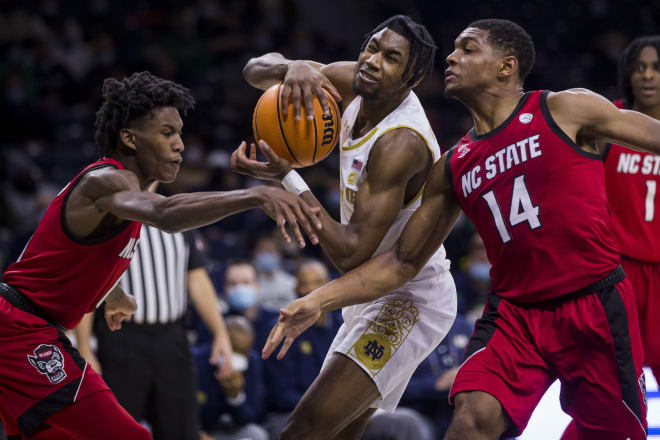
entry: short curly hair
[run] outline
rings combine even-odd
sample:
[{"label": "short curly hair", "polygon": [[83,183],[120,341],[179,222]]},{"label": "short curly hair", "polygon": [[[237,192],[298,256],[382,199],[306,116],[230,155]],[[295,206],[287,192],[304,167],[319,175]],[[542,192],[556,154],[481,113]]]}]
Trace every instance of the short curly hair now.
[{"label": "short curly hair", "polygon": [[113,154],[118,143],[120,129],[130,126],[131,122],[149,113],[160,107],[174,107],[184,114],[195,106],[195,101],[188,89],[179,84],[155,76],[147,71],[135,73],[120,80],[109,78],[104,80],[102,91],[103,102],[96,114],[95,124],[96,128],[95,139],[98,149],[99,157],[107,157]]},{"label": "short curly hair", "polygon": [[531,37],[522,27],[511,21],[503,19],[483,19],[472,22],[468,27],[476,28],[489,31],[488,42],[508,55],[514,56],[518,61],[519,68],[518,72],[520,80],[523,81],[531,71],[535,61],[535,48]]},{"label": "short curly hair", "polygon": [[410,42],[409,56],[407,64],[402,76],[404,80],[412,73],[411,77],[407,80],[407,86],[412,86],[415,82],[421,78],[432,74],[434,67],[435,54],[437,48],[432,37],[426,28],[422,25],[417,23],[409,17],[404,15],[394,15],[380,24],[373,30],[366,35],[360,50],[364,51],[371,37],[385,28],[387,28],[406,38]]},{"label": "short curly hair", "polygon": [[631,108],[634,104],[634,97],[631,82],[631,75],[640,55],[641,51],[646,47],[650,47],[654,48],[660,58],[660,35],[652,35],[648,36],[638,37],[629,44],[620,56],[618,63],[618,88],[626,108]]}]

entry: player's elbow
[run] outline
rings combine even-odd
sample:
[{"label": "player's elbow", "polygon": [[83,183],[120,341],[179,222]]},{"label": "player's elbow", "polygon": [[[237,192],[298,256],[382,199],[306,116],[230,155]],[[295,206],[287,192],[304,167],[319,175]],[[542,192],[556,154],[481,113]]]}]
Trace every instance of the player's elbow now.
[{"label": "player's elbow", "polygon": [[417,275],[424,265],[423,263],[420,263],[413,253],[404,251],[398,246],[390,251],[395,262],[395,266],[400,278],[406,281],[413,279]]},{"label": "player's elbow", "polygon": [[403,284],[416,276],[422,268],[423,264],[419,264],[411,253],[403,251],[397,246],[388,252],[388,267],[395,271],[400,284]]},{"label": "player's elbow", "polygon": [[253,73],[255,69],[255,67],[258,62],[258,58],[251,58],[245,65],[242,70],[242,75],[243,77],[250,85],[255,86],[253,78]]},{"label": "player's elbow", "polygon": [[277,53],[270,53],[257,57],[253,57],[246,63],[242,70],[242,76],[250,85],[256,88],[264,90],[272,85],[272,80],[268,77],[267,73],[272,66],[273,59],[278,58],[283,58],[281,54]]},{"label": "player's elbow", "polygon": [[343,259],[334,262],[337,269],[341,274],[344,274],[348,272],[358,266],[359,266],[359,262],[358,264],[356,264],[348,259]]}]

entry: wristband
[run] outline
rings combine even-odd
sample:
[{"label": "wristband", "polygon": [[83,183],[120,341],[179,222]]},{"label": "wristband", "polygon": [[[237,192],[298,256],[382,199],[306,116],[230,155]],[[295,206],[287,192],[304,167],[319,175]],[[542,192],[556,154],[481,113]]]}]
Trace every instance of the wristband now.
[{"label": "wristband", "polygon": [[287,173],[287,174],[282,181],[282,184],[287,191],[299,195],[304,192],[311,190],[303,179],[294,169]]}]

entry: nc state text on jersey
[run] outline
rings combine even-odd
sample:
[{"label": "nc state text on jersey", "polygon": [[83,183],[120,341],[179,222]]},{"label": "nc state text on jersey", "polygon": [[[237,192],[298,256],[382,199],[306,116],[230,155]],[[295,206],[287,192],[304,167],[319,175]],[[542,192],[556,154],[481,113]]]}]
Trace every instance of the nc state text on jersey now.
[{"label": "nc state text on jersey", "polygon": [[[515,166],[542,155],[538,139],[540,135],[536,134],[501,149],[487,158],[484,162],[485,178],[491,180],[499,174],[509,170]],[[482,184],[482,178],[480,174],[483,167],[479,164],[461,176],[461,182],[463,194],[466,197]]]},{"label": "nc state text on jersey", "polygon": [[660,175],[660,156],[649,155],[645,155],[642,160],[642,154],[636,153],[621,153],[617,165],[617,172],[625,174],[636,174],[640,171],[642,175]]}]

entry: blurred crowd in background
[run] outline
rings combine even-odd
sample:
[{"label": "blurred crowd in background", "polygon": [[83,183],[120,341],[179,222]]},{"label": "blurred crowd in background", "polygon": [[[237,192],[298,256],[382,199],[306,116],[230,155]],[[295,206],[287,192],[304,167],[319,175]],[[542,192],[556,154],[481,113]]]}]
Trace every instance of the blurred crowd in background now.
[{"label": "blurred crowd in background", "polygon": [[[240,72],[247,59],[275,50],[292,59],[311,59],[322,62],[357,59],[362,36],[388,17],[401,12],[425,24],[437,43],[436,72],[416,89],[444,151],[471,127],[471,118],[462,106],[443,97],[444,58],[452,51],[454,38],[474,19],[490,17],[514,19],[535,39],[537,62],[526,83],[526,89],[585,87],[616,99],[616,64],[619,53],[636,36],[656,33],[660,15],[660,2],[603,0],[547,1],[465,0],[461,2],[372,0],[367,2],[302,0],[193,0],[186,1],[46,0],[15,1],[0,0],[0,215],[0,269],[16,259],[51,199],[80,169],[97,158],[93,127],[103,79],[145,70],[189,87],[197,101],[196,109],[184,118],[184,162],[176,181],[159,189],[165,194],[204,190],[229,190],[257,184],[230,171],[229,156],[242,140],[251,140],[251,114],[260,92],[248,86]],[[313,258],[326,263],[330,279],[339,276],[318,247],[309,245],[303,250],[284,244],[275,232],[272,221],[255,209],[200,229],[210,261],[209,271],[220,297],[225,299],[227,261],[241,259],[255,264],[259,294],[255,301],[274,314],[282,299],[295,298],[298,283],[294,277],[302,261]],[[440,424],[448,379],[442,375],[456,366],[474,320],[480,315],[490,283],[485,248],[470,223],[461,218],[445,244],[458,288],[460,330],[421,367],[402,404],[418,410]],[[322,163],[301,172],[317,197],[337,219],[339,210],[338,157],[336,152]],[[283,289],[270,304],[268,291]],[[268,409],[264,407],[258,418],[262,420]],[[272,406],[271,411],[286,411]]]}]

